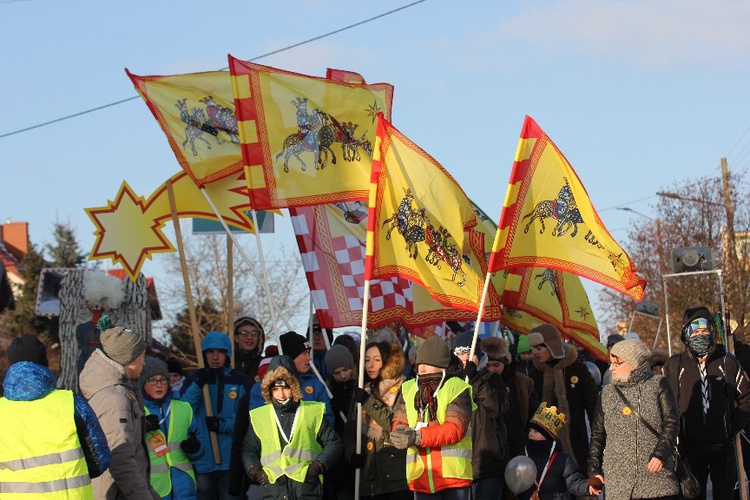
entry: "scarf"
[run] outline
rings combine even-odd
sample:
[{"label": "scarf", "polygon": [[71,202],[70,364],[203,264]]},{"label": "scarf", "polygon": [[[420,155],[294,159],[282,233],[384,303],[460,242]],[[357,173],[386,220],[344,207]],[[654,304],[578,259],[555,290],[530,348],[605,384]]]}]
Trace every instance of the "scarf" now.
[{"label": "scarf", "polygon": [[686,341],[688,346],[696,355],[699,359],[707,357],[714,347],[715,341],[712,335],[708,333],[704,334],[701,334],[688,337]]},{"label": "scarf", "polygon": [[414,401],[415,408],[420,416],[420,421],[424,421],[423,416],[426,409],[428,417],[428,422],[432,421],[437,419],[437,400],[436,395],[445,377],[445,372],[443,369],[442,373],[437,373],[420,376],[418,375],[416,381],[418,388]]}]

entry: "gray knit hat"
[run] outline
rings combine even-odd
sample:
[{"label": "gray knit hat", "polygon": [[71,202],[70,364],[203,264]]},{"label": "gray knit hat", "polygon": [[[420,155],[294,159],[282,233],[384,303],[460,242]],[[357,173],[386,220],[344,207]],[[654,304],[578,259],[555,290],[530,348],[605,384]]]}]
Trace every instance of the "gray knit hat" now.
[{"label": "gray knit hat", "polygon": [[451,358],[451,353],[445,341],[437,336],[433,336],[424,341],[417,349],[415,363],[418,364],[424,364],[444,369],[449,366]]},{"label": "gray knit hat", "polygon": [[340,345],[333,345],[327,352],[325,358],[325,363],[329,374],[333,374],[335,370],[342,367],[349,368],[354,368],[354,362],[352,354],[347,347]]},{"label": "gray knit hat", "polygon": [[169,381],[170,378],[169,373],[169,369],[166,363],[162,360],[156,357],[150,356],[145,356],[145,363],[139,381],[141,387],[145,384],[147,380],[157,375],[160,375],[164,377]]},{"label": "gray knit hat", "polygon": [[548,323],[544,323],[533,328],[528,335],[528,341],[530,346],[535,347],[542,345],[546,346],[554,359],[561,359],[565,356],[565,352],[563,346],[562,336],[559,330],[553,325]]},{"label": "gray knit hat", "polygon": [[119,326],[114,326],[101,332],[100,339],[104,353],[110,358],[116,362],[124,366],[129,364],[145,351],[146,347],[145,339],[135,332],[129,329]]},{"label": "gray knit hat", "polygon": [[639,340],[635,339],[627,339],[615,344],[610,351],[610,355],[620,358],[626,363],[632,367],[635,368],[648,361],[651,353],[649,349]]}]

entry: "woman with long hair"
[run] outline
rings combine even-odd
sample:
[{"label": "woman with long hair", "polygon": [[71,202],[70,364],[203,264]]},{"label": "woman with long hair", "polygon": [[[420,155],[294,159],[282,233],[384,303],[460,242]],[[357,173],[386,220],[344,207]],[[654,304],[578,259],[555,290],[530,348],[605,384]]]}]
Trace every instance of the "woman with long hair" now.
[{"label": "woman with long hair", "polygon": [[405,357],[399,344],[382,341],[367,343],[365,354],[365,379],[364,390],[355,389],[355,400],[362,402],[362,453],[355,454],[356,430],[356,405],[350,413],[345,432],[345,455],[352,465],[361,469],[360,497],[386,500],[413,500],[413,493],[408,489],[405,464],[406,450],[400,450],[391,445],[389,433],[392,417],[392,410],[404,379]]}]

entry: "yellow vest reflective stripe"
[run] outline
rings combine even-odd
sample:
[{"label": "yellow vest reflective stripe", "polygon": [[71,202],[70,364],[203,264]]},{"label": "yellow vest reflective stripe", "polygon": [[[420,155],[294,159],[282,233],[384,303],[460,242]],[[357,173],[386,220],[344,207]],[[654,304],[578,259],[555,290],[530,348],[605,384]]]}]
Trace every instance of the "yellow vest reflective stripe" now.
[{"label": "yellow vest reflective stripe", "polygon": [[[442,466],[441,476],[445,478],[472,479],[472,440],[471,427],[469,426],[464,437],[456,445],[444,445],[440,447]],[[477,409],[473,399],[471,386],[458,377],[452,377],[445,381],[437,395],[437,419],[440,424],[445,423],[446,411],[448,406],[455,398],[468,389],[472,404],[472,410]],[[416,427],[419,416],[414,405],[414,399],[417,392],[416,381],[412,379],[404,383],[402,389],[409,427]],[[406,473],[408,482],[415,480],[421,476],[425,470],[424,464],[420,458],[418,448],[413,446],[408,448],[406,459]],[[430,453],[429,447],[426,452]],[[433,470],[429,470],[430,475]]]},{"label": "yellow vest reflective stripe", "polygon": [[87,466],[76,431],[73,393],[65,390],[54,390],[45,397],[34,401],[13,401],[0,397],[0,498],[8,500],[38,498],[46,500],[94,499]]},{"label": "yellow vest reflective stripe", "polygon": [[[168,452],[161,456],[157,456],[152,446],[148,445],[151,465],[151,475],[150,482],[156,492],[163,497],[168,495],[172,490],[170,468],[173,467],[185,472],[195,481],[194,471],[189,459],[180,447],[180,443],[188,438],[188,431],[193,418],[192,409],[188,403],[172,399],[169,417],[168,437],[164,437],[162,431],[158,430],[147,433],[147,439],[155,435],[161,435],[168,447]],[[146,416],[151,414],[148,408],[144,408]]]},{"label": "yellow vest reflective stripe", "polygon": [[271,483],[275,483],[278,478],[284,475],[298,482],[304,482],[309,464],[318,457],[322,450],[322,446],[316,441],[325,413],[325,403],[301,401],[297,411],[295,428],[290,442],[282,448],[274,414],[274,409],[272,404],[265,405],[250,411],[250,418],[254,431],[261,441],[261,463]]}]

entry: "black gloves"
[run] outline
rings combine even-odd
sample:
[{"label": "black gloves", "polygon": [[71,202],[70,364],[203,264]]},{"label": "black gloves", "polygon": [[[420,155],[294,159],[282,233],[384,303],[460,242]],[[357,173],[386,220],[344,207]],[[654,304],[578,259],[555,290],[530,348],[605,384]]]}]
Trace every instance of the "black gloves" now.
[{"label": "black gloves", "polygon": [[318,484],[319,482],[319,475],[324,474],[325,467],[323,463],[318,460],[314,460],[309,464],[305,480],[306,482]]},{"label": "black gloves", "polygon": [[365,461],[365,454],[363,453],[356,454],[358,453],[356,453],[351,456],[349,463],[355,468],[359,468],[359,469],[363,468]]},{"label": "black gloves", "polygon": [[396,429],[390,432],[390,439],[396,449],[405,449],[411,446],[419,446],[421,436],[419,431],[411,428],[403,424],[399,424]]},{"label": "black gloves", "polygon": [[201,449],[201,444],[198,438],[194,434],[185,440],[180,442],[180,446],[183,452],[189,455],[197,453]]},{"label": "black gloves", "polygon": [[473,380],[476,376],[478,371],[477,366],[473,361],[467,360],[466,364],[463,370],[463,375],[469,379],[469,380]]},{"label": "black gloves", "polygon": [[160,429],[159,421],[159,417],[153,414],[145,415],[143,422],[144,422],[144,430],[146,433],[154,431]]},{"label": "black gloves", "polygon": [[353,395],[354,401],[358,403],[365,404],[371,395],[368,392],[361,388],[355,387],[353,391]]},{"label": "black gloves", "polygon": [[202,388],[205,384],[209,382],[212,374],[210,370],[205,368],[203,369],[199,369],[196,373],[194,381],[198,386]]},{"label": "black gloves", "polygon": [[219,418],[215,416],[208,416],[204,418],[206,423],[207,429],[211,432],[219,433]]},{"label": "black gloves", "polygon": [[269,479],[266,473],[263,469],[261,463],[254,463],[248,471],[248,476],[251,480],[260,485],[265,485],[269,483]]}]

